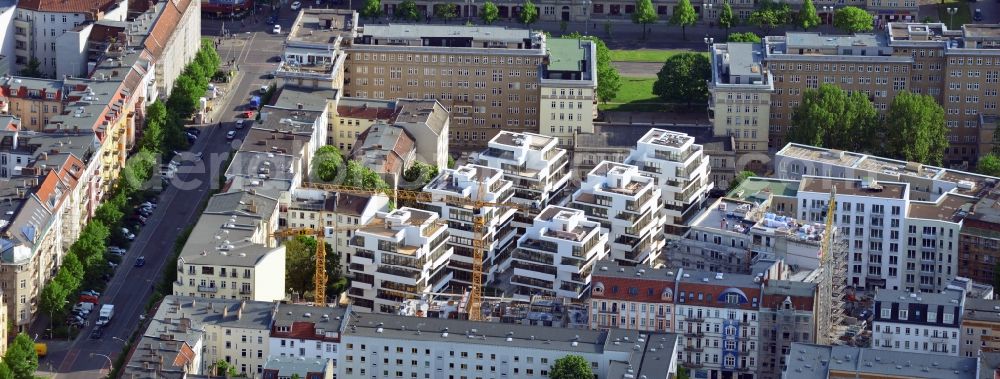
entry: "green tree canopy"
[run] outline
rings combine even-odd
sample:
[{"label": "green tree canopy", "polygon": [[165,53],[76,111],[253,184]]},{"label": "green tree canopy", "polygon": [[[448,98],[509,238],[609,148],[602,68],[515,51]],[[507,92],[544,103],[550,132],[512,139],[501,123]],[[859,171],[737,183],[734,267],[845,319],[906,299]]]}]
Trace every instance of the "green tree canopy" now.
[{"label": "green tree canopy", "polygon": [[748,171],[744,170],[736,174],[732,182],[730,182],[728,190],[730,191],[736,188],[744,181],[748,178],[756,176],[756,173],[752,171]]},{"label": "green tree canopy", "polygon": [[441,4],[437,4],[434,9],[435,16],[446,21],[449,21],[456,18],[458,15],[458,6],[454,3],[445,3]]},{"label": "green tree canopy", "polygon": [[1,361],[0,362],[0,379],[14,379],[14,374],[10,367],[5,363]]},{"label": "green tree canopy", "polygon": [[213,364],[214,371],[214,375],[220,376],[224,376],[230,378],[237,376],[237,372],[235,367],[224,360],[220,359]]},{"label": "green tree canopy", "polygon": [[335,179],[344,163],[341,153],[333,146],[326,145],[319,148],[316,152],[312,162],[313,172],[320,180],[329,182]]},{"label": "green tree canopy", "polygon": [[756,34],[752,32],[745,32],[741,33],[739,32],[729,33],[727,40],[729,42],[740,42],[761,43],[761,37]]},{"label": "green tree canopy", "polygon": [[835,11],[833,22],[835,27],[845,32],[850,33],[869,32],[873,30],[873,16],[866,11],[860,8],[852,6],[847,6]]},{"label": "green tree canopy", "polygon": [[760,4],[750,15],[749,19],[749,23],[758,26],[763,30],[766,36],[776,27],[788,24],[790,22],[791,10],[787,3],[775,3],[768,0],[763,0]]},{"label": "green tree canopy", "polygon": [[518,16],[519,21],[523,24],[530,28],[531,24],[535,23],[538,19],[539,15],[537,6],[530,0],[525,0],[522,5],[521,10]]},{"label": "green tree canopy", "polygon": [[66,288],[60,281],[52,280],[44,286],[40,295],[40,306],[42,311],[49,315],[50,319],[54,319],[56,315],[60,314],[65,310],[67,302],[67,297],[70,293],[70,289]]},{"label": "green tree canopy", "polygon": [[634,23],[642,25],[643,30],[643,34],[642,38],[645,39],[647,34],[648,24],[655,23],[658,19],[656,12],[651,0],[635,0],[635,11],[632,15],[632,20]]},{"label": "green tree canopy", "polygon": [[162,152],[163,137],[166,124],[168,120],[166,107],[162,101],[157,100],[148,106],[146,110],[145,126],[142,130],[142,136],[139,142],[139,148],[158,153]]},{"label": "green tree canopy", "polygon": [[577,355],[568,355],[555,361],[549,372],[549,379],[590,379],[594,377],[590,363],[584,357]]},{"label": "green tree canopy", "polygon": [[799,11],[797,19],[797,25],[805,30],[808,30],[820,24],[821,20],[817,12],[812,0],[805,0]]},{"label": "green tree canopy", "polygon": [[404,171],[403,179],[410,183],[425,184],[438,175],[438,167],[420,162],[416,162]]},{"label": "green tree canopy", "polygon": [[[81,281],[84,275],[84,268],[79,258],[74,254],[65,254],[62,265],[56,279],[62,281],[64,286],[74,289],[78,288]],[[64,271],[69,278],[62,278]]]},{"label": "green tree canopy", "polygon": [[985,175],[994,176],[1000,176],[1000,156],[994,153],[989,153],[982,156],[979,160],[976,167],[976,171],[981,174]]},{"label": "green tree canopy", "polygon": [[414,0],[404,0],[396,7],[395,16],[401,19],[415,22],[420,21],[421,17],[420,13]]},{"label": "green tree canopy", "polygon": [[598,84],[596,92],[598,100],[605,103],[615,98],[621,86],[621,77],[611,60],[611,54],[605,43],[600,38],[593,36],[582,36],[577,33],[573,33],[562,38],[572,38],[589,40],[596,44]]},{"label": "green tree canopy", "polygon": [[718,22],[720,26],[726,29],[726,33],[729,34],[729,29],[733,26],[735,19],[734,13],[729,3],[725,2],[722,7],[719,14],[718,18]]},{"label": "green tree canopy", "polygon": [[23,69],[19,71],[19,75],[29,77],[40,78],[44,76],[40,70],[40,62],[36,57],[31,57],[26,64]]},{"label": "green tree canopy", "polygon": [[199,89],[198,84],[195,80],[188,75],[180,75],[176,80],[172,91],[167,101],[166,107],[175,114],[182,118],[186,118],[193,114],[198,105],[198,101],[203,92]]},{"label": "green tree canopy", "polygon": [[8,366],[13,373],[14,379],[34,379],[34,374],[38,366],[38,358],[34,346],[34,341],[26,334],[22,332],[9,344],[8,349],[3,358],[3,362]]},{"label": "green tree canopy", "polygon": [[673,103],[684,103],[689,106],[693,103],[703,103],[707,101],[708,97],[707,81],[711,74],[710,62],[707,56],[697,53],[681,53],[669,57],[657,75],[653,88],[653,92],[666,102]]},{"label": "green tree canopy", "polygon": [[698,17],[690,1],[691,0],[679,0],[674,9],[674,12],[668,22],[673,25],[677,25],[682,27],[682,36],[686,41],[686,27],[695,24],[697,21]]},{"label": "green tree canopy", "polygon": [[941,165],[945,151],[949,144],[947,139],[948,131],[945,122],[945,114],[943,109],[931,96],[912,93],[908,91],[902,91],[896,95],[889,107],[886,117],[885,133],[883,149],[886,155],[899,159],[927,164]]},{"label": "green tree canopy", "polygon": [[791,127],[787,135],[788,141],[798,143],[829,148],[853,151],[866,151],[873,152],[878,150],[875,132],[877,126],[878,114],[870,100],[861,92],[847,93],[835,85],[824,84],[815,90],[809,89],[803,94],[801,103],[793,109]]},{"label": "green tree canopy", "polygon": [[363,8],[360,13],[363,17],[370,19],[374,19],[382,15],[381,0],[366,0]]},{"label": "green tree canopy", "polygon": [[486,1],[482,6],[480,10],[480,17],[483,22],[488,25],[496,21],[499,17],[499,10],[495,3],[491,1]]},{"label": "green tree canopy", "polygon": [[286,253],[286,285],[291,292],[300,294],[304,296],[306,292],[313,292],[314,282],[315,258],[316,241],[313,237],[305,236],[297,236],[284,242]]}]

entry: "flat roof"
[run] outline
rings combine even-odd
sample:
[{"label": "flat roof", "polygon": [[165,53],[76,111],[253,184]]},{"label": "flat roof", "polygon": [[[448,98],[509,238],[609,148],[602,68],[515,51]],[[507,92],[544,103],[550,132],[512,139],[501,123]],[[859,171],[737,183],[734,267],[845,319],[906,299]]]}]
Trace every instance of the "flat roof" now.
[{"label": "flat roof", "polygon": [[[500,131],[490,142],[502,145],[516,147],[525,147],[534,150],[541,150],[557,138],[539,134],[531,133],[520,133],[505,131]],[[526,146],[525,142],[531,142]]]},{"label": "flat roof", "polygon": [[549,55],[549,59],[547,69],[551,71],[584,71],[583,63],[586,59],[587,50],[584,46],[583,40],[571,39],[553,38],[547,40],[546,45]]},{"label": "flat roof", "polygon": [[365,24],[361,34],[378,38],[410,40],[415,39],[440,37],[469,38],[475,41],[487,41],[520,42],[531,39],[532,31],[528,29],[510,28],[498,26],[478,26],[419,24],[395,24],[391,23],[386,25],[374,24]]},{"label": "flat roof", "polygon": [[963,33],[966,38],[972,38],[995,39],[1000,38],[1000,24],[964,24],[962,27]]},{"label": "flat roof", "polygon": [[974,298],[968,298],[965,300],[963,320],[984,321],[1000,323],[1000,301]]},{"label": "flat roof", "polygon": [[965,196],[952,193],[946,193],[935,202],[917,202],[915,201],[910,203],[908,216],[912,218],[931,219],[952,222],[958,222],[962,220],[972,208],[976,201],[974,197]]},{"label": "flat roof", "polygon": [[704,208],[701,213],[692,220],[690,226],[712,229],[733,233],[748,234],[752,226],[756,224],[756,220],[747,220],[743,215],[756,210],[758,206],[749,202],[724,197],[719,199],[709,207]]},{"label": "flat roof", "polygon": [[786,45],[790,48],[789,50],[800,48],[826,48],[849,47],[877,47],[886,46],[884,37],[880,34],[831,35],[827,34],[808,32],[786,32]]},{"label": "flat roof", "polygon": [[296,110],[301,103],[303,110],[312,111],[324,111],[327,107],[328,101],[336,99],[338,94],[338,89],[321,89],[284,85],[280,89],[277,99],[274,105],[275,108],[282,108],[292,110]]},{"label": "flat roof", "polygon": [[859,179],[837,178],[825,177],[803,176],[800,183],[799,192],[830,193],[834,185],[836,185],[837,196],[846,195],[876,197],[891,199],[906,199],[907,184],[892,182],[876,182],[877,185],[871,189],[862,188],[862,184],[863,180]]},{"label": "flat roof", "polygon": [[[977,359],[973,357],[960,357],[935,354],[882,350],[844,346],[827,346],[792,342],[783,377],[802,379],[825,379],[831,377],[839,377],[845,374],[878,377],[899,377],[933,379],[947,378],[952,379],[977,379]],[[834,375],[834,371],[842,375]]]},{"label": "flat roof", "polygon": [[728,43],[729,57],[729,71],[730,75],[748,76],[763,75],[761,62],[762,60],[762,45],[755,43]]},{"label": "flat roof", "polygon": [[295,42],[299,41],[313,43],[334,44],[339,37],[351,38],[357,25],[357,13],[351,10],[341,9],[301,9],[289,34],[287,40]]},{"label": "flat roof", "polygon": [[875,295],[875,301],[880,302],[887,302],[905,304],[918,303],[922,304],[950,306],[959,307],[964,297],[964,291],[954,290],[946,290],[939,293],[915,293],[902,290],[878,289]]},{"label": "flat roof", "polygon": [[795,180],[779,179],[753,176],[744,180],[735,188],[727,194],[727,197],[736,198],[745,201],[749,201],[754,198],[769,194],[776,196],[795,198],[801,181]]},{"label": "flat roof", "polygon": [[685,144],[694,141],[695,138],[683,133],[671,131],[663,129],[654,128],[649,130],[638,142],[642,143],[675,148],[679,148]]}]

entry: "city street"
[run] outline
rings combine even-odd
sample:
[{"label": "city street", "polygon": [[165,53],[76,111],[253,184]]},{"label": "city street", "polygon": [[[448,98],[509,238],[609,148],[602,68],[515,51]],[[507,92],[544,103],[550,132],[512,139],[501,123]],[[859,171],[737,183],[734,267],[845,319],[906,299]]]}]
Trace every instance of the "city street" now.
[{"label": "city street", "polygon": [[[182,164],[170,187],[161,194],[157,209],[135,240],[100,300],[102,304],[115,304],[115,315],[112,322],[106,327],[102,338],[98,340],[88,339],[97,311],[91,315],[91,326],[86,327],[74,341],[46,341],[49,345],[48,356],[40,361],[39,374],[48,377],[92,379],[106,374],[109,364],[108,359],[96,354],[107,355],[113,362],[121,352],[123,345],[140,323],[139,317],[150,297],[152,286],[158,281],[178,234],[186,227],[195,223],[198,217],[197,208],[205,199],[210,190],[218,186],[220,167],[226,160],[229,152],[237,147],[249,129],[238,130],[238,139],[226,142],[225,133],[233,127],[233,121],[241,106],[246,103],[249,95],[267,81],[261,78],[263,74],[274,69],[274,64],[260,64],[280,51],[283,37],[262,33],[235,33],[232,39],[227,39],[218,47],[224,63],[233,58],[241,71],[233,85],[234,91],[211,116],[213,121],[222,121],[222,131],[213,123],[204,127],[200,138],[192,147],[191,152],[203,152],[203,160],[193,161],[190,154],[182,154],[180,158]],[[204,36],[217,35],[221,27],[205,21]],[[143,255],[148,263],[143,267],[134,267],[135,259]]]}]

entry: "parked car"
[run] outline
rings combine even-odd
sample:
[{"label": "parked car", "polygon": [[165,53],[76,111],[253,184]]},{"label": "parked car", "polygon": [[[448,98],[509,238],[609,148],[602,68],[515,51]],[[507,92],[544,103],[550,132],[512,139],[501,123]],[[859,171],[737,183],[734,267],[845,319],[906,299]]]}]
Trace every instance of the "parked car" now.
[{"label": "parked car", "polygon": [[301,2],[299,1],[295,1],[291,3],[291,10],[296,11],[300,10],[301,8]]},{"label": "parked car", "polygon": [[99,326],[96,326],[92,331],[90,335],[91,340],[92,339],[100,339],[103,335],[103,328]]},{"label": "parked car", "polygon": [[143,267],[145,264],[145,260],[144,256],[139,256],[141,257],[138,257],[134,265],[134,267]]},{"label": "parked car", "polygon": [[123,237],[132,242],[135,238],[135,234],[131,232],[126,228],[121,228],[121,232]]},{"label": "parked car", "polygon": [[153,203],[147,201],[147,202],[142,203],[138,206],[145,208],[145,207],[149,207],[155,209],[157,205]]},{"label": "parked car", "polygon": [[97,296],[87,295],[82,295],[78,298],[80,302],[86,302],[88,303],[97,304],[99,301]]},{"label": "parked car", "polygon": [[[125,255],[127,251],[124,249],[120,247],[115,246],[111,246],[107,248],[107,252],[112,254],[119,255]],[[81,294],[83,293],[82,291]]]},{"label": "parked car", "polygon": [[85,290],[80,292],[81,295],[86,295],[91,296],[98,297],[102,294],[101,293],[93,290]]},{"label": "parked car", "polygon": [[[261,95],[265,94],[269,90],[270,86],[268,85],[261,85],[259,91]],[[280,57],[279,60],[280,62]]]},{"label": "parked car", "polygon": [[228,140],[234,140],[236,133],[235,131],[229,131],[228,133],[227,131],[226,138]]},{"label": "parked car", "polygon": [[235,128],[238,129],[242,129],[244,126],[244,121],[246,121],[242,119],[238,119],[235,123]]},{"label": "parked car", "polygon": [[279,24],[274,24],[272,30],[273,34],[280,34],[281,32],[281,25]]},{"label": "parked car", "polygon": [[241,113],[241,117],[247,119],[252,119],[254,118],[256,114],[255,111],[251,110],[248,110]]},{"label": "parked car", "polygon": [[975,9],[973,17],[973,20],[977,22],[983,21],[983,17],[982,10],[977,8],[978,9]]},{"label": "parked car", "polygon": [[143,226],[145,226],[146,225],[148,220],[147,217],[140,214],[141,215],[134,215],[130,217],[130,220],[135,222]]},{"label": "parked car", "polygon": [[200,136],[201,132],[201,129],[194,127],[190,127],[185,129],[186,132],[189,133],[193,134],[198,135]]}]

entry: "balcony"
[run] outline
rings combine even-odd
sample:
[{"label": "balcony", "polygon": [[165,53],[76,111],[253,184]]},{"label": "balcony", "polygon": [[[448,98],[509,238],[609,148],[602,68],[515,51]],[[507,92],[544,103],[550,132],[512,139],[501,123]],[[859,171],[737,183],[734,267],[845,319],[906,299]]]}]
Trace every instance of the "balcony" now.
[{"label": "balcony", "polygon": [[681,365],[686,368],[691,369],[698,369],[703,367],[704,366],[700,363],[696,362],[683,362]]},{"label": "balcony", "polygon": [[411,279],[415,282],[420,276],[420,272],[389,266],[383,266],[378,267],[376,271],[379,273],[390,275],[398,277]]},{"label": "balcony", "polygon": [[252,290],[249,288],[241,288],[239,292],[241,294],[246,294],[248,295],[252,293]]},{"label": "balcony", "polygon": [[201,292],[205,292],[216,293],[218,290],[218,288],[214,286],[208,286],[200,285],[197,287],[197,291]]},{"label": "balcony", "polygon": [[689,352],[703,352],[704,350],[703,346],[687,345],[684,349]]},{"label": "balcony", "polygon": [[685,338],[686,337],[693,338],[699,338],[704,337],[704,333],[701,331],[689,331],[684,333]]},{"label": "balcony", "polygon": [[685,319],[685,321],[690,322],[703,322],[704,320],[704,318],[700,316],[686,316]]}]

